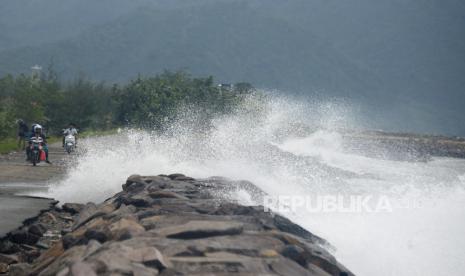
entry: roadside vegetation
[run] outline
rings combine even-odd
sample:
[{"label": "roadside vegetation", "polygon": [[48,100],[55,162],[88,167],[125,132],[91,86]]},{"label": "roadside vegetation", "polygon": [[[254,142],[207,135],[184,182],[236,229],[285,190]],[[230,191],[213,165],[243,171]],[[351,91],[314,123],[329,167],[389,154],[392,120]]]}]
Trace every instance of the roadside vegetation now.
[{"label": "roadside vegetation", "polygon": [[176,110],[181,106],[192,106],[209,116],[220,113],[227,113],[242,100],[244,95],[253,91],[253,87],[247,83],[240,83],[226,88],[216,85],[212,77],[200,78],[195,78],[184,72],[167,72],[151,77],[139,76],[125,84],[115,84],[111,85],[101,82],[94,82],[83,77],[67,82],[60,80],[53,70],[39,77],[33,77],[26,75],[7,75],[0,78],[0,154],[16,149],[17,144],[16,139],[18,127],[17,121],[22,118],[29,126],[33,123],[42,124],[48,136],[60,136],[62,129],[73,122],[84,135],[98,135],[102,133],[112,133],[116,128],[130,126],[162,130],[164,126],[176,118]]}]

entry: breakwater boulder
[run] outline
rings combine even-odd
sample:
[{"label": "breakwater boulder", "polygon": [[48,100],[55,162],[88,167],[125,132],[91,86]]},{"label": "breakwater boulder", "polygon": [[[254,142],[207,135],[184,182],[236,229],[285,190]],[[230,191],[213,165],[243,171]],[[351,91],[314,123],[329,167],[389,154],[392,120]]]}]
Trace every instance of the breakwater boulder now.
[{"label": "breakwater boulder", "polygon": [[[264,211],[263,207],[241,205],[227,199],[226,192],[237,188],[249,190],[259,197],[264,194],[251,183],[243,181],[235,182],[220,178],[198,180],[179,174],[153,176],[131,175],[122,187],[122,191],[100,204],[66,204],[54,210],[56,217],[66,217],[67,223],[57,223],[62,226],[60,237],[40,250],[36,257],[26,261],[13,252],[0,256],[0,263],[4,262],[4,271],[12,275],[173,275],[227,275],[231,274],[250,275],[353,275],[325,249],[325,241],[281,216]],[[22,241],[33,249],[47,231],[47,224],[40,218],[12,235],[8,242],[21,245]]]}]

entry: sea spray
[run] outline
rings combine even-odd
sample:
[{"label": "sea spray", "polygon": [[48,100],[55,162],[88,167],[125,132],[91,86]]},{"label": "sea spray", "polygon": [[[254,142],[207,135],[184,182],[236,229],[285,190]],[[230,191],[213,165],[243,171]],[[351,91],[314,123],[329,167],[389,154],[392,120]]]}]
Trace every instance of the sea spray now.
[{"label": "sea spray", "polygon": [[[250,180],[270,196],[307,196],[314,197],[328,195],[386,197],[392,206],[392,212],[309,212],[302,207],[283,214],[326,239],[336,247],[339,260],[359,275],[460,275],[465,273],[465,221],[465,194],[464,189],[465,161],[437,157],[429,162],[412,162],[373,158],[363,154],[363,149],[355,153],[346,147],[344,129],[358,129],[356,117],[344,103],[304,103],[277,96],[261,97],[253,97],[231,114],[214,116],[207,125],[201,113],[187,108],[180,110],[178,118],[162,133],[148,129],[142,130],[126,129],[113,136],[87,139],[81,143],[85,153],[79,157],[77,163],[64,180],[51,186],[48,195],[64,202],[102,201],[120,190],[122,182],[131,174],[151,175],[175,173],[179,172],[198,178],[217,176]],[[242,202],[260,205],[264,202],[251,202],[250,196],[242,191],[233,195]]]}]

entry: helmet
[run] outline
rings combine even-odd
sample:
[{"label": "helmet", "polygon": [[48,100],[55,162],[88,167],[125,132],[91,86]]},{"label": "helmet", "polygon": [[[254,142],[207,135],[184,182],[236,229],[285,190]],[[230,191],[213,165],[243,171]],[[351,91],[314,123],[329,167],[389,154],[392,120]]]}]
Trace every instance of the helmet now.
[{"label": "helmet", "polygon": [[34,126],[34,133],[37,134],[42,134],[42,126],[37,124],[37,125]]}]

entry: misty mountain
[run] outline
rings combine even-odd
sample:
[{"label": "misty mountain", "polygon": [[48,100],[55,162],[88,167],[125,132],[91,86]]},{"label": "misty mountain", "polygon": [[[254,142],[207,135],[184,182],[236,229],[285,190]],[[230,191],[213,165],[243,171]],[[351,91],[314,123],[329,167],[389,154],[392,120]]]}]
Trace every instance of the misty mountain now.
[{"label": "misty mountain", "polygon": [[115,0],[72,0],[68,1],[50,0],[5,0],[0,5],[0,74],[28,72],[31,65],[53,63],[54,67],[63,77],[71,78],[82,72],[94,79],[110,82],[123,82],[138,74],[156,74],[166,69],[173,70],[184,69],[196,75],[213,75],[222,82],[249,81],[259,88],[278,89],[287,93],[330,98],[346,98],[360,106],[370,126],[392,130],[455,134],[465,134],[465,125],[461,123],[464,116],[465,60],[465,4],[457,0],[389,0],[376,1],[362,0],[345,1],[331,0],[296,0],[292,1],[262,0],[243,1],[237,0],[156,1],[140,0],[131,1]]}]

